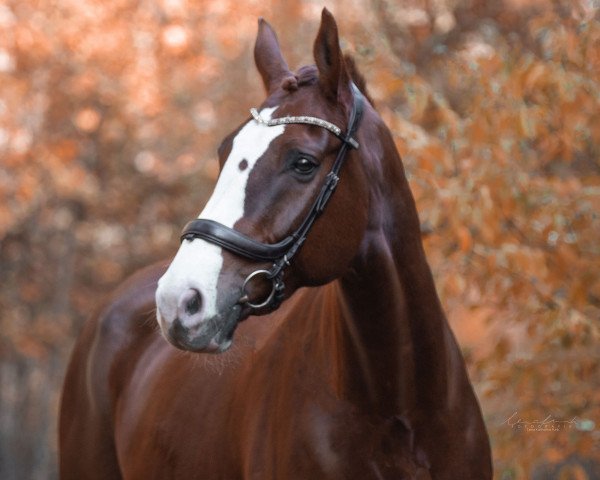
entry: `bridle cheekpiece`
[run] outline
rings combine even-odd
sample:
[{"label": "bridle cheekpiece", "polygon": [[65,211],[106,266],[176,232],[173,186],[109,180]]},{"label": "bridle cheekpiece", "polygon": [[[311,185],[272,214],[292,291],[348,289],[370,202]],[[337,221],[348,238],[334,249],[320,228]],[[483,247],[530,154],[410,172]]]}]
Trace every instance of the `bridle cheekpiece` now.
[{"label": "bridle cheekpiece", "polygon": [[[245,258],[256,261],[274,261],[270,269],[259,269],[251,273],[245,280],[242,287],[242,295],[238,303],[256,309],[268,308],[275,311],[283,301],[285,285],[283,279],[284,271],[304,242],[312,226],[327,204],[339,181],[339,174],[349,148],[358,149],[359,145],[354,137],[362,117],[364,98],[358,88],[352,83],[353,105],[348,124],[347,130],[344,134],[339,127],[327,121],[312,116],[290,116],[266,120],[261,117],[257,109],[253,108],[250,111],[254,120],[263,125],[270,126],[293,124],[306,124],[321,127],[331,132],[343,142],[331,169],[327,175],[319,193],[303,222],[292,234],[279,242],[272,244],[259,242],[244,234],[212,220],[198,218],[187,223],[181,234],[181,241],[200,238]],[[262,276],[272,282],[272,290],[266,299],[258,303],[252,303],[247,292],[247,286],[254,279]]]}]

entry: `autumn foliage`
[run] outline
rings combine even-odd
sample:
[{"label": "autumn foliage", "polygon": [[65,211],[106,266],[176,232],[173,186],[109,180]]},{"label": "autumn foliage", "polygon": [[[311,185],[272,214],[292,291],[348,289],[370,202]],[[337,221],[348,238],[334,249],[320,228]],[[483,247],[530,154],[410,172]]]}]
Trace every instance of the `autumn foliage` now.
[{"label": "autumn foliage", "polygon": [[[400,150],[419,209],[425,245],[442,301],[463,349],[491,436],[497,479],[554,478],[597,479],[600,457],[600,17],[597,1],[357,0],[328,4],[338,19],[345,49],[352,53]],[[264,98],[251,57],[257,17],[266,16],[276,27],[291,67],[310,62],[311,45],[322,5],[299,1],[107,0],[49,1],[7,0],[0,5],[0,385],[0,478],[55,478],[56,406],[66,358],[82,323],[105,295],[133,270],[175,253],[182,224],[202,209],[217,176],[216,144]]]}]

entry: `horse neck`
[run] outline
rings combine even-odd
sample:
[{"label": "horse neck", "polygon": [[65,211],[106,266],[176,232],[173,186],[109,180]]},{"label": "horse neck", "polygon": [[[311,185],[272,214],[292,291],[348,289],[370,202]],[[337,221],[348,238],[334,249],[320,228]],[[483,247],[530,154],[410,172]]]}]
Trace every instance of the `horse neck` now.
[{"label": "horse neck", "polygon": [[372,169],[371,221],[359,252],[349,271],[337,284],[341,320],[337,330],[342,354],[338,359],[343,390],[351,401],[367,411],[375,411],[385,416],[397,415],[415,408],[434,408],[442,406],[447,398],[448,350],[455,346],[437,295],[432,277],[423,249],[417,212],[400,159],[389,131],[384,128],[381,152]]}]

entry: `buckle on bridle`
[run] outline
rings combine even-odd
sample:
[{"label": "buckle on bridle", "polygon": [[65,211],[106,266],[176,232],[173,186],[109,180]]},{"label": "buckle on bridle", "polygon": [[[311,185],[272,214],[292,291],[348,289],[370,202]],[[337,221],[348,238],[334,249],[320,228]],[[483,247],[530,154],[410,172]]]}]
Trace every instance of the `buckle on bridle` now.
[{"label": "buckle on bridle", "polygon": [[331,196],[333,192],[336,188],[339,181],[339,176],[334,172],[332,171],[327,174],[326,180],[322,188],[322,191],[318,199],[317,203],[315,207],[315,211],[318,215],[322,213]]}]

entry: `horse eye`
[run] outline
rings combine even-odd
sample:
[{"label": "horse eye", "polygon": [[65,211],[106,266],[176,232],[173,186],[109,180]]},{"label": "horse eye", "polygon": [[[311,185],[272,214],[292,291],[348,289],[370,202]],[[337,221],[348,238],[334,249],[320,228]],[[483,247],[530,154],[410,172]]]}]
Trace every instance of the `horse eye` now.
[{"label": "horse eye", "polygon": [[295,160],[292,167],[295,172],[302,175],[307,175],[311,173],[316,169],[317,165],[314,161],[308,158],[304,157],[300,157]]}]

